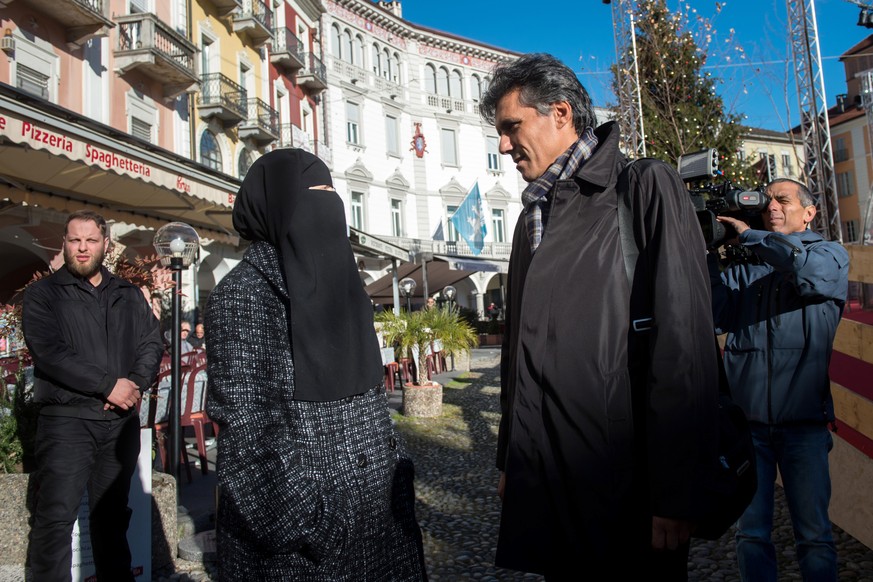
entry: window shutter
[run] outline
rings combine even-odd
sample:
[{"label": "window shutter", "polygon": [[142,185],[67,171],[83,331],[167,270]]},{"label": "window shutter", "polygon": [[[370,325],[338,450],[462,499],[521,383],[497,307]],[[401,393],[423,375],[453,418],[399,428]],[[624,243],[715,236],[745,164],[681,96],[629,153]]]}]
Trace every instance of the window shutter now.
[{"label": "window shutter", "polygon": [[136,117],[131,117],[131,134],[135,137],[151,142],[152,140],[152,125]]},{"label": "window shutter", "polygon": [[17,65],[17,87],[27,92],[38,96],[44,99],[48,99],[49,95],[48,88],[49,76],[19,63]]}]

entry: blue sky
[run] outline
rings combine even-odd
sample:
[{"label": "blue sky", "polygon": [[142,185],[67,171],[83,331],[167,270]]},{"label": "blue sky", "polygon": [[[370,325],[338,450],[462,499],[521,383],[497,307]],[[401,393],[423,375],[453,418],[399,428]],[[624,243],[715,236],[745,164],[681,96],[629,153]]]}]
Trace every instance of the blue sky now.
[{"label": "blue sky", "polygon": [[[615,58],[611,8],[598,0],[543,0],[539,2],[516,0],[402,0],[403,18],[410,22],[518,52],[551,52],[575,70],[597,106],[613,102],[609,69]],[[729,109],[747,116],[746,125],[784,131],[798,121],[798,106],[790,51],[785,0],[724,0],[719,14],[714,0],[686,0],[686,4],[711,21],[713,32],[708,70],[724,82],[718,88]],[[816,0],[815,5],[828,104],[833,106],[836,94],[846,92],[842,65],[837,57],[873,31],[856,25],[860,9],[846,0]],[[679,5],[678,0],[667,0],[671,10]],[[727,41],[732,28],[734,32],[732,43]]]}]

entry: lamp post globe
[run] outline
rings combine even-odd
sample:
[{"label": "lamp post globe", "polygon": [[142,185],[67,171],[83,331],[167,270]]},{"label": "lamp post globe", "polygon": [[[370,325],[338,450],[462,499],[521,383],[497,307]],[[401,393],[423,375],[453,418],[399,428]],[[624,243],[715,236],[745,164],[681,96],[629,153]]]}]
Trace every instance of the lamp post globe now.
[{"label": "lamp post globe", "polygon": [[189,267],[196,259],[199,250],[200,242],[198,234],[190,225],[179,222],[171,222],[160,228],[155,234],[153,245],[164,266],[170,267],[173,272],[174,288],[172,298],[171,388],[170,425],[170,447],[167,455],[169,467],[165,468],[176,478],[177,502],[179,497],[180,470],[179,461],[182,450],[181,443],[180,409],[181,403],[181,271]]},{"label": "lamp post globe", "polygon": [[411,298],[417,286],[416,282],[411,278],[407,277],[400,280],[399,285],[400,290],[404,295],[406,299],[407,307],[407,312],[411,311]]},{"label": "lamp post globe", "polygon": [[190,266],[196,259],[199,248],[199,237],[195,229],[186,223],[172,222],[163,226],[156,232],[153,243],[156,252],[160,257],[163,265],[173,267],[176,262],[180,268]]}]

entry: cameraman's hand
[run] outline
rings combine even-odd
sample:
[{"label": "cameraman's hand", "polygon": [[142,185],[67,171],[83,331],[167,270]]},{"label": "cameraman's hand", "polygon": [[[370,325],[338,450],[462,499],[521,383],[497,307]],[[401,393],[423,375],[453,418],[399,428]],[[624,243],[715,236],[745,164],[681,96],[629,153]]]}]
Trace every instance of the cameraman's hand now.
[{"label": "cameraman's hand", "polygon": [[727,216],[717,216],[716,219],[720,222],[732,226],[737,233],[738,236],[751,228],[748,224],[740,220],[733,217]]}]

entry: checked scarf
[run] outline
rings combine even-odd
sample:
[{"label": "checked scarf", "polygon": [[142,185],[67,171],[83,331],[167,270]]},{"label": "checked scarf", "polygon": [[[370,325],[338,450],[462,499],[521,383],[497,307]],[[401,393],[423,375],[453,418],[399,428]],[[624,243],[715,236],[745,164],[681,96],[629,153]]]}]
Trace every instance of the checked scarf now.
[{"label": "checked scarf", "polygon": [[524,205],[526,226],[531,248],[532,255],[541,242],[546,224],[548,220],[548,195],[558,181],[567,179],[575,174],[582,165],[591,155],[597,146],[598,140],[591,127],[585,129],[581,138],[567,149],[540,177],[530,183],[522,193],[522,200]]}]

